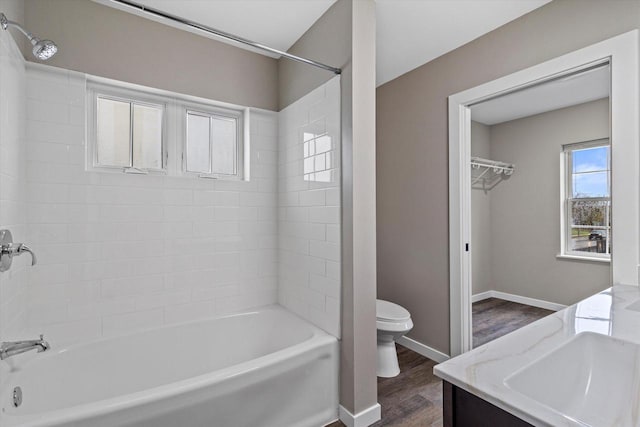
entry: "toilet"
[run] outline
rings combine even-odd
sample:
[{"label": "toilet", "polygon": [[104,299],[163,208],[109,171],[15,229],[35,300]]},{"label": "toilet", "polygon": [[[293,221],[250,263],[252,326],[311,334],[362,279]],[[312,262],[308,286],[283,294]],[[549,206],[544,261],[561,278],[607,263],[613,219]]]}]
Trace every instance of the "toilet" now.
[{"label": "toilet", "polygon": [[377,376],[389,378],[397,376],[400,372],[396,350],[395,341],[406,334],[412,329],[413,325],[410,314],[406,309],[399,305],[388,301],[378,299],[376,302],[377,332]]}]

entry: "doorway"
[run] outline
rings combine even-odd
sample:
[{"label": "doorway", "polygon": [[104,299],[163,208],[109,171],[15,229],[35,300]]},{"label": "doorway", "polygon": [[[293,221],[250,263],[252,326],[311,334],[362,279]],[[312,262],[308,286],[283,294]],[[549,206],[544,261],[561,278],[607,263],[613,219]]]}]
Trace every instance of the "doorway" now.
[{"label": "doorway", "polygon": [[609,115],[610,66],[605,63],[589,69],[480,102],[471,106],[471,202],[470,277],[472,312],[473,347],[483,344],[608,288],[611,284],[610,260],[611,226]]},{"label": "doorway", "polygon": [[[561,246],[556,249],[556,255],[581,257],[580,250],[592,246],[607,250],[608,243],[598,244],[605,238],[615,246],[607,287],[614,283],[638,284],[638,249],[638,150],[637,31],[633,31],[488,83],[451,96],[449,100],[450,208],[450,271],[451,355],[455,356],[472,348],[472,292],[474,249],[472,231],[472,180],[477,184],[484,178],[485,190],[493,185],[497,188],[509,180],[517,181],[518,166],[506,160],[472,156],[472,121],[479,107],[494,100],[512,98],[554,82],[578,80],[598,69],[610,68],[610,105],[611,129],[607,143],[611,146],[609,172],[611,179],[609,199],[615,201],[617,207],[610,211],[610,217],[597,224],[566,222],[567,215],[576,212],[565,198],[559,202],[566,207],[555,216],[560,232]],[[487,174],[480,177],[473,170],[472,157],[500,163],[488,165],[498,179],[497,183],[487,183]],[[564,165],[555,175],[555,179],[569,172],[564,161],[572,143],[595,143],[591,140],[579,141],[567,140],[557,152],[556,163]],[[516,251],[512,251],[529,270],[525,274],[535,274],[535,256],[520,254]],[[574,251],[565,250],[572,244],[579,241],[580,245],[571,247]],[[581,235],[587,228],[592,237]],[[528,186],[537,185],[529,179]],[[536,246],[529,241],[520,243]],[[521,226],[535,227],[534,223]],[[498,167],[506,168],[501,172]]]}]

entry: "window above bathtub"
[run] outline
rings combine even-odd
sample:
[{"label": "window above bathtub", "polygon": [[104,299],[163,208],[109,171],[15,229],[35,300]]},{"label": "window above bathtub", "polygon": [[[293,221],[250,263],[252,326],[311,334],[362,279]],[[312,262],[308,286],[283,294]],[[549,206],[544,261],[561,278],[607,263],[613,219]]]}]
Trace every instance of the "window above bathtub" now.
[{"label": "window above bathtub", "polygon": [[167,157],[165,125],[166,121],[167,101],[161,98],[135,91],[101,85],[92,87],[89,108],[89,142],[88,146],[91,168],[118,170],[131,173],[166,172]]},{"label": "window above bathtub", "polygon": [[214,178],[238,178],[242,176],[243,156],[244,150],[240,149],[243,145],[243,116],[242,112],[202,105],[182,105],[182,120],[185,126],[183,151],[182,155],[183,171],[187,174],[194,174],[201,177]]},{"label": "window above bathtub", "polygon": [[174,176],[242,180],[248,180],[248,170],[243,159],[248,158],[248,109],[204,99],[103,79],[88,80],[87,87],[88,98],[87,103],[87,170],[91,171],[140,174],[164,174]]}]

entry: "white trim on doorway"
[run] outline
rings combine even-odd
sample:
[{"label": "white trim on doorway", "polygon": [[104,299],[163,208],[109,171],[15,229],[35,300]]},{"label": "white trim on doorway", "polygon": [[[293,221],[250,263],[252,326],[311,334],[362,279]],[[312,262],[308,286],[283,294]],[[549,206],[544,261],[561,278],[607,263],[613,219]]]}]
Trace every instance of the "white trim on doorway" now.
[{"label": "white trim on doorway", "polygon": [[538,299],[521,296],[494,290],[490,290],[480,293],[472,295],[471,302],[473,303],[490,298],[495,298],[503,300],[527,305],[554,311],[560,311],[568,306],[556,303]]},{"label": "white trim on doorway", "polygon": [[611,67],[611,129],[610,138],[612,146],[612,198],[616,206],[612,213],[612,239],[615,243],[612,265],[612,280],[614,284],[639,284],[639,213],[640,185],[638,137],[639,133],[638,48],[638,30],[634,30],[456,94],[449,96],[449,171],[450,277],[450,341],[451,355],[455,356],[472,349],[471,308],[471,255],[467,246],[471,242],[470,185],[470,106],[477,103],[518,90],[575,73],[598,64],[610,63]]}]

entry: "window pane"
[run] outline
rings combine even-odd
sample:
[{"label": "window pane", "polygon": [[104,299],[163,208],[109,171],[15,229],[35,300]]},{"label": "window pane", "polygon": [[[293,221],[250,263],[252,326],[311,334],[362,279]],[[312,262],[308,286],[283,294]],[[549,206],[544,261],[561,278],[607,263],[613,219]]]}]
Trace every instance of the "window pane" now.
[{"label": "window pane", "polygon": [[607,170],[602,172],[579,173],[573,174],[573,198],[604,197],[609,197],[609,173]]},{"label": "window pane", "polygon": [[575,252],[583,252],[605,254],[611,254],[611,244],[609,235],[610,233],[609,229],[596,229],[572,228],[572,232],[570,246],[569,250]]},{"label": "window pane", "polygon": [[236,160],[237,156],[236,139],[236,119],[216,117],[212,118],[212,145],[213,149],[212,164],[212,173],[232,175],[236,173]]},{"label": "window pane", "polygon": [[112,166],[127,167],[131,166],[130,137],[130,104],[126,102],[121,102],[103,98],[97,98],[97,161],[99,165],[108,166]]},{"label": "window pane", "polygon": [[210,173],[210,160],[211,156],[210,149],[210,118],[194,114],[187,113],[187,151],[186,155],[187,171],[191,172]]},{"label": "window pane", "polygon": [[611,202],[607,200],[575,200],[571,202],[571,236],[568,250],[573,251],[581,252],[610,253],[611,244],[610,237],[611,216],[610,213]]},{"label": "window pane", "polygon": [[162,169],[162,109],[154,107],[133,104],[133,123],[134,127],[133,132],[133,166],[137,168],[150,169]]},{"label": "window pane", "polygon": [[572,200],[571,205],[572,225],[577,225],[601,227],[606,227],[610,225],[609,211],[610,203],[609,201],[601,200]]},{"label": "window pane", "polygon": [[609,150],[609,146],[602,146],[600,147],[596,147],[584,149],[578,149],[573,151],[573,172],[576,173],[582,172],[605,171],[609,169],[608,165],[609,163],[608,156]]}]

